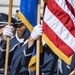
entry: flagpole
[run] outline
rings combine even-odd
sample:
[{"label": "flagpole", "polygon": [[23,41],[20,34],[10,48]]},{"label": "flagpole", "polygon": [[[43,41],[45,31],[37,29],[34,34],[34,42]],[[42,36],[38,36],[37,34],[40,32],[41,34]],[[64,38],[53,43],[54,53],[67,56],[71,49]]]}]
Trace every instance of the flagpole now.
[{"label": "flagpole", "polygon": [[75,67],[74,70],[68,75],[75,75]]},{"label": "flagpole", "polygon": [[[36,75],[40,75],[40,48],[41,50],[40,46],[41,40],[40,41],[41,37],[39,37],[36,42],[36,46],[37,44],[36,49]],[[38,0],[38,8],[37,12],[38,10],[37,17],[37,24],[40,24],[40,0]]]},{"label": "flagpole", "polygon": [[44,15],[45,7],[45,3],[44,0],[43,0],[44,4],[43,5],[43,17]]},{"label": "flagpole", "polygon": [[[9,51],[9,47],[10,41],[10,37],[7,37],[6,47],[6,51],[5,64],[5,68],[4,75],[7,75],[8,67],[8,63]],[[11,24],[12,11],[12,6],[13,0],[9,0],[9,10],[8,23],[9,27]]]},{"label": "flagpole", "polygon": [[45,12],[45,6],[46,8],[47,2],[49,0],[43,0],[44,3],[43,8],[43,17]]}]

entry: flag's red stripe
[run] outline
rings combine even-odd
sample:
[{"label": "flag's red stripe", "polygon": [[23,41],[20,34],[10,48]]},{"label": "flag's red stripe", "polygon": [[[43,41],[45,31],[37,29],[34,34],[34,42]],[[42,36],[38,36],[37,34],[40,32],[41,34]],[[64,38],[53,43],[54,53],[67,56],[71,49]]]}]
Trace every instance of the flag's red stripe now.
[{"label": "flag's red stripe", "polygon": [[65,0],[68,7],[72,14],[75,16],[74,8],[72,6],[68,1],[69,0]]},{"label": "flag's red stripe", "polygon": [[43,31],[47,37],[51,40],[58,49],[62,51],[60,52],[63,52],[66,56],[70,57],[73,53],[73,50],[60,39],[52,30],[44,21],[43,24]]},{"label": "flag's red stripe", "polygon": [[63,10],[59,7],[61,6],[58,6],[56,2],[53,0],[47,0],[49,1],[48,4],[48,8],[60,21],[69,31],[75,38],[75,29],[74,24],[72,20],[68,14]]}]

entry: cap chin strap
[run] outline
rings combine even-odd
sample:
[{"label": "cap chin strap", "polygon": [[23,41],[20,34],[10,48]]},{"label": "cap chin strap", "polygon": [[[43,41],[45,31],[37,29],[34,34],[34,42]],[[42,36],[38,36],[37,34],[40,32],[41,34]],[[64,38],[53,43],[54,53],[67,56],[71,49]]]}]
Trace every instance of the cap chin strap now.
[{"label": "cap chin strap", "polygon": [[16,35],[15,35],[18,41],[21,43],[25,40],[21,38],[22,39],[19,38],[17,33],[16,31]]},{"label": "cap chin strap", "polygon": [[25,30],[22,35],[21,38],[23,37],[26,32],[26,30]]}]

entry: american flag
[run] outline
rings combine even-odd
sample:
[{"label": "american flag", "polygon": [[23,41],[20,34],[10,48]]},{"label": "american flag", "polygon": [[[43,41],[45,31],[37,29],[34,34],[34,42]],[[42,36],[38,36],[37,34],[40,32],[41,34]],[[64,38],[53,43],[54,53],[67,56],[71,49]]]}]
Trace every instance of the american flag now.
[{"label": "american flag", "polygon": [[46,5],[45,11],[43,23],[43,37],[46,42],[48,45],[56,55],[60,58],[66,63],[69,65],[70,65],[73,53],[74,53],[75,49],[75,14],[73,4],[73,0],[48,0],[47,7]]}]

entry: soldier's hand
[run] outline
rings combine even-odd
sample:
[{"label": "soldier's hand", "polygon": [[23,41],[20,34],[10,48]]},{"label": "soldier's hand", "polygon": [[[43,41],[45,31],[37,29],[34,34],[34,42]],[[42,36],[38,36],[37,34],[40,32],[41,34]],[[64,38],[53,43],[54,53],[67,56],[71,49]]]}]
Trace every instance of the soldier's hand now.
[{"label": "soldier's hand", "polygon": [[42,25],[38,24],[40,25],[36,25],[33,29],[32,34],[31,32],[31,37],[35,40],[40,36],[42,35]]},{"label": "soldier's hand", "polygon": [[8,25],[4,28],[3,32],[3,36],[5,41],[6,41],[8,35],[10,38],[13,36],[12,30],[12,26],[8,26]]}]

